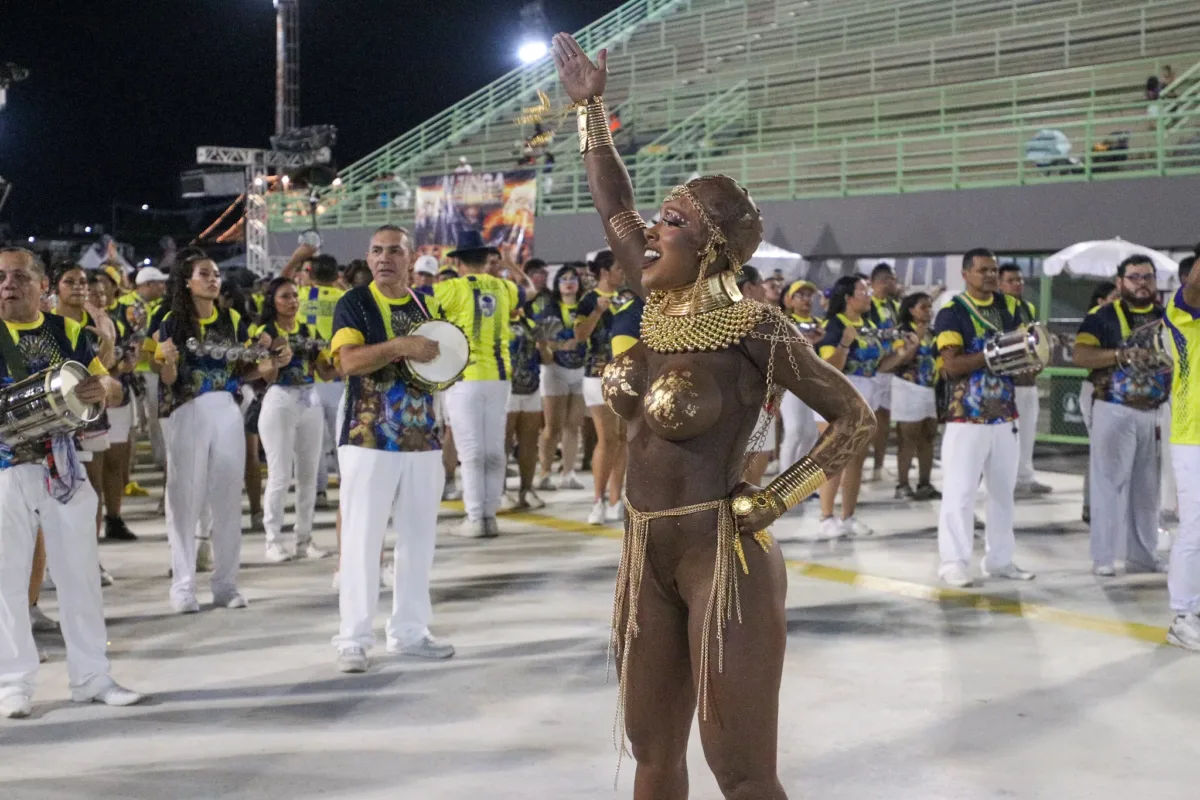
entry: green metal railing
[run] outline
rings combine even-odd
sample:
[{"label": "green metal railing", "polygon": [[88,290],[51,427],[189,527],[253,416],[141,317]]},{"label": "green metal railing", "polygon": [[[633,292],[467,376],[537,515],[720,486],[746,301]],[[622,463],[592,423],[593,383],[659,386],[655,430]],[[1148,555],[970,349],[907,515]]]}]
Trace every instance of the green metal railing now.
[{"label": "green metal railing", "polygon": [[[550,86],[557,78],[552,59],[544,59],[535,66],[516,69],[441,112],[397,139],[342,170],[340,176],[344,184],[351,185],[374,180],[384,174],[404,175],[413,163],[427,157],[431,152],[458,142],[479,128],[492,116],[510,109],[534,96],[537,89]],[[578,32],[576,38],[587,52],[592,53],[627,38],[640,25],[659,18],[684,4],[688,0],[631,0]]]},{"label": "green metal railing", "polygon": [[1170,128],[1170,132],[1175,132],[1183,128],[1200,110],[1200,60],[1183,73],[1177,76],[1168,87],[1163,87],[1164,95],[1160,95],[1160,102],[1169,106],[1176,117]]}]

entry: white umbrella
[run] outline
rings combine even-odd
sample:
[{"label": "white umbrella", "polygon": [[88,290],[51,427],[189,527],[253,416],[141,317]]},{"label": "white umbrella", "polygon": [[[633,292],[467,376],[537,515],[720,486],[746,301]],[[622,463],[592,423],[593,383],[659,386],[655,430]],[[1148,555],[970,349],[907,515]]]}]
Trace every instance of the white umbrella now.
[{"label": "white umbrella", "polygon": [[803,256],[772,244],[764,240],[747,263],[757,268],[766,276],[778,269],[782,271],[785,277],[789,280],[799,275],[804,261]]},{"label": "white umbrella", "polygon": [[1178,274],[1178,263],[1156,250],[1116,238],[1108,240],[1087,241],[1075,244],[1047,258],[1043,263],[1043,270],[1046,275],[1055,276],[1065,271],[1073,275],[1112,279],[1116,273],[1117,266],[1128,257],[1135,255],[1144,255],[1155,264],[1158,279],[1163,282]]}]

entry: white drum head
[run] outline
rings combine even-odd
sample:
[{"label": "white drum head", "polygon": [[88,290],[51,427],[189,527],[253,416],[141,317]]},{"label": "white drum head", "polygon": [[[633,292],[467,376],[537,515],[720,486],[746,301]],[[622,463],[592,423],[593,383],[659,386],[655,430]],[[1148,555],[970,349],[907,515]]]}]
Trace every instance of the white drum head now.
[{"label": "white drum head", "polygon": [[85,403],[79,399],[75,393],[76,387],[89,377],[89,372],[84,366],[76,362],[70,361],[62,364],[59,368],[57,376],[60,391],[67,410],[79,419],[86,421],[92,421],[99,417],[99,409],[96,405]]},{"label": "white drum head", "polygon": [[1039,323],[1034,323],[1029,328],[1029,336],[1032,341],[1032,354],[1037,362],[1037,366],[1045,366],[1049,364],[1051,356],[1051,346],[1049,333],[1045,327]]},{"label": "white drum head", "polygon": [[408,367],[415,375],[431,383],[440,384],[452,381],[460,375],[469,362],[469,343],[464,333],[452,323],[440,320],[432,320],[421,324],[412,331],[411,335],[425,337],[437,342],[440,348],[440,354],[432,361],[420,363],[409,360]]}]

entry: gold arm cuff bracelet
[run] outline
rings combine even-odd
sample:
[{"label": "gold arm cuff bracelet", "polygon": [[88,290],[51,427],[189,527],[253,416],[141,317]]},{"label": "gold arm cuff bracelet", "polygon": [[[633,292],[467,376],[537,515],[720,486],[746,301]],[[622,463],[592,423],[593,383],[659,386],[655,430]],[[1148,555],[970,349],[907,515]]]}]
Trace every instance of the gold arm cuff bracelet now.
[{"label": "gold arm cuff bracelet", "polygon": [[765,490],[778,498],[786,510],[793,508],[815,492],[826,482],[827,477],[823,469],[810,458],[806,456],[770,483]]},{"label": "gold arm cuff bracelet", "polygon": [[609,126],[608,118],[602,97],[597,96],[588,101],[586,106],[578,109],[577,125],[580,141],[580,154],[585,154],[591,150],[605,146],[615,146]]},{"label": "gold arm cuff bracelet", "polygon": [[631,210],[618,213],[609,219],[609,224],[619,241],[624,239],[633,233],[648,228],[647,224],[636,210]]}]

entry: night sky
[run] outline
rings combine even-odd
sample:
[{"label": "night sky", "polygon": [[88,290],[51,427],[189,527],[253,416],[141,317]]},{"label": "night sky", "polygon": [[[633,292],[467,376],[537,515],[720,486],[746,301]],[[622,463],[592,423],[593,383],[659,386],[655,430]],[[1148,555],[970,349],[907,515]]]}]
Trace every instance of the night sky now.
[{"label": "night sky", "polygon": [[[31,70],[31,78],[9,89],[9,104],[0,115],[0,174],[16,185],[2,216],[17,233],[50,232],[60,222],[108,223],[111,201],[162,208],[180,207],[178,173],[192,165],[197,144],[267,147],[274,123],[274,9],[270,0],[0,0],[0,62],[12,61]],[[334,159],[345,166],[517,66],[521,0],[301,0],[301,124],[333,123],[340,132]],[[620,5],[619,0],[545,0],[551,29],[576,30]]]}]

